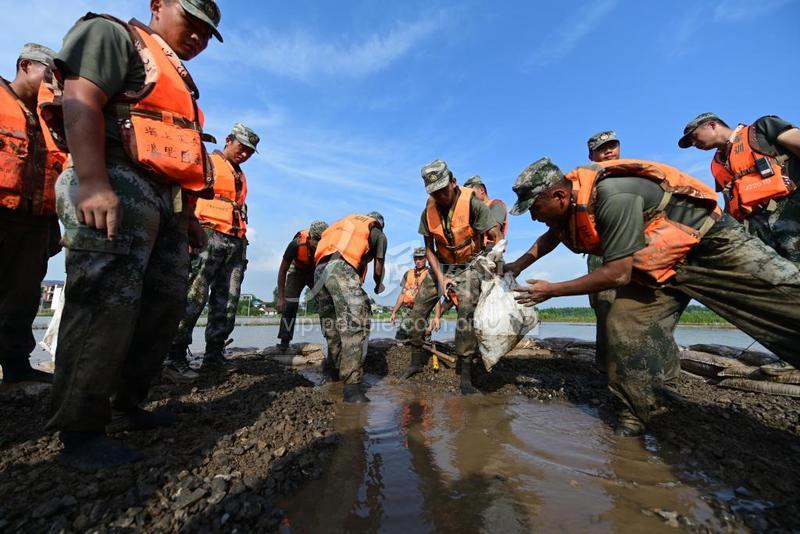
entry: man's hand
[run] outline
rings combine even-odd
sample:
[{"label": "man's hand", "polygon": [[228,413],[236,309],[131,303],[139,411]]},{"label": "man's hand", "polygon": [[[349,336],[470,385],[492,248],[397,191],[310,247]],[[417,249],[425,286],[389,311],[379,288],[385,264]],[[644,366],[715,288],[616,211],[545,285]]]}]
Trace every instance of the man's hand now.
[{"label": "man's hand", "polygon": [[382,282],[381,284],[376,285],[375,289],[375,293],[377,294],[381,294],[385,289],[385,287]]},{"label": "man's hand", "polygon": [[283,314],[286,308],[286,301],[285,297],[279,297],[277,303],[276,308],[277,306],[277,311]]},{"label": "man's hand", "polygon": [[433,317],[431,320],[429,325],[426,331],[426,335],[430,335],[433,331],[439,331],[441,327],[441,321],[439,317]]},{"label": "man's hand", "polygon": [[206,248],[208,241],[206,233],[196,218],[192,217],[189,221],[187,228],[187,232],[190,249],[191,254],[197,254]]},{"label": "man's hand", "polygon": [[521,272],[523,270],[517,260],[514,262],[505,264],[503,267],[503,273],[510,273],[516,278]]},{"label": "man's hand", "polygon": [[394,310],[391,312],[390,321],[391,324],[395,324],[397,317],[396,318],[396,313]]},{"label": "man's hand", "polygon": [[514,289],[517,294],[515,300],[521,304],[529,307],[547,300],[557,295],[552,289],[552,284],[543,280],[527,279],[528,286],[524,286]]},{"label": "man's hand", "polygon": [[90,227],[100,230],[106,230],[108,239],[112,240],[117,237],[117,229],[121,214],[121,210],[118,197],[107,182],[97,181],[79,182],[76,203],[76,208],[78,221]]}]

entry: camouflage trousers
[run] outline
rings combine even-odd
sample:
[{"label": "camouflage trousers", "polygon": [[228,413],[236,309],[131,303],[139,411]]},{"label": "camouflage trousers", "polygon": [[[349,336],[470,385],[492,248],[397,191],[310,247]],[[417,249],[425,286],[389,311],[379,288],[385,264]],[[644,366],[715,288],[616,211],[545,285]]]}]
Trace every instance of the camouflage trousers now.
[{"label": "camouflage trousers", "polygon": [[[616,289],[612,289],[589,294],[589,302],[595,313],[596,317],[596,345],[595,362],[599,368],[604,369],[606,365],[607,357],[607,329],[606,325],[608,314],[616,296]],[[587,255],[587,265],[588,273],[592,273],[603,265],[603,261],[602,257],[593,255]]]},{"label": "camouflage trousers", "polygon": [[110,407],[128,411],[146,398],[152,380],[160,374],[163,359],[174,336],[185,303],[189,267],[187,229],[188,215],[175,212],[175,206],[181,197],[180,189],[156,183],[143,172],[124,165],[114,164],[108,166],[110,185],[119,198],[121,213],[117,239],[107,240],[105,233],[77,222],[75,204],[78,182],[73,168],[63,171],[56,184],[57,210],[65,228],[66,266],[65,301],[59,331],[54,381],[51,397],[54,413],[47,428],[65,431],[102,432],[110,416]]},{"label": "camouflage trousers", "polygon": [[[457,312],[457,323],[455,337],[455,352],[458,357],[471,362],[477,351],[478,347],[473,324],[474,313],[480,296],[481,286],[481,277],[474,269],[453,266],[444,273],[453,283],[458,301]],[[428,353],[422,348],[425,341],[425,331],[427,327],[427,319],[440,297],[440,293],[433,276],[427,276],[421,285],[410,314],[409,337],[412,348],[412,362],[415,356],[422,361],[426,361]]]},{"label": "camouflage trousers", "polygon": [[0,285],[0,365],[6,373],[21,372],[29,367],[29,355],[36,345],[31,327],[38,311],[41,295],[41,283],[46,274],[49,257],[58,251],[58,243],[60,232],[56,217],[36,216],[0,208],[0,279],[6,281]]},{"label": "camouflage trousers", "polygon": [[315,290],[322,331],[328,345],[328,359],[326,364],[329,368],[338,369],[340,377],[346,384],[356,384],[361,383],[363,375],[362,367],[366,351],[370,325],[370,314],[371,308],[369,298],[363,289],[360,277],[351,266],[341,259],[334,259],[315,267]]},{"label": "camouflage trousers", "polygon": [[305,272],[297,269],[295,265],[291,265],[287,273],[286,278],[285,293],[286,305],[281,317],[278,337],[282,342],[289,343],[293,338],[296,317],[299,306],[299,299],[305,287],[312,288],[314,284],[314,271]]},{"label": "camouflage trousers", "polygon": [[225,342],[234,329],[242,282],[247,263],[246,254],[247,242],[245,238],[240,238],[210,229],[205,229],[209,244],[203,251],[192,259],[189,287],[184,315],[180,323],[172,346],[184,348],[191,344],[192,332],[204,308],[208,303],[208,315],[205,331],[206,353],[223,350]]},{"label": "camouflage trousers", "polygon": [[750,233],[759,237],[762,241],[775,250],[782,256],[800,265],[800,189],[798,189],[786,198],[777,201],[777,209],[771,212],[763,211],[756,214],[745,220],[744,225]]},{"label": "camouflage trousers", "polygon": [[796,349],[800,344],[800,272],[795,264],[781,257],[757,238],[749,234],[729,216],[725,216],[708,233],[678,268],[676,276],[665,287],[654,289],[633,283],[618,289],[608,317],[608,373],[609,387],[640,420],[647,421],[658,389],[678,379],[680,368],[678,348],[673,335],[679,317],[692,298],[707,306],[789,363],[800,366],[800,356]]}]

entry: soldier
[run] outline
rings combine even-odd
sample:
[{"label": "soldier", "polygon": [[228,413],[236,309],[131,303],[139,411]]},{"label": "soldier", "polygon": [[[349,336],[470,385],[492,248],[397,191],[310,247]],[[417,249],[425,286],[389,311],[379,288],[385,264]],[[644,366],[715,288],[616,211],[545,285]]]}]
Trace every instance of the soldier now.
[{"label": "soldier", "polygon": [[41,295],[41,283],[46,273],[48,259],[59,251],[60,232],[55,211],[55,182],[67,157],[55,141],[64,141],[53,137],[42,118],[40,106],[46,105],[54,96],[51,86],[43,81],[49,73],[55,52],[39,44],[29,43],[24,46],[18,58],[15,80],[8,82],[0,77],[0,222],[4,228],[0,242],[0,274],[4,281],[0,286],[0,365],[5,383],[28,381],[52,382],[52,375],[32,368],[29,362],[30,352],[36,347],[31,327],[37,312]]},{"label": "soldier", "polygon": [[641,435],[655,403],[658,389],[676,383],[681,369],[673,334],[680,315],[693,297],[793,364],[800,364],[796,349],[800,341],[800,307],[800,269],[744,230],[738,223],[717,208],[716,192],[701,182],[667,165],[639,160],[614,160],[576,169],[566,176],[548,159],[544,157],[523,170],[513,188],[519,199],[510,213],[518,215],[530,210],[531,217],[550,227],[522,257],[505,267],[515,275],[554,249],[561,241],[576,253],[587,252],[603,255],[604,265],[592,273],[573,280],[555,283],[530,279],[517,298],[528,306],[559,296],[585,294],[614,288],[618,291],[607,320],[608,338],[608,386],[623,402],[616,431],[621,436]]},{"label": "soldier", "polygon": [[315,291],[323,334],[328,344],[328,353],[325,365],[326,376],[332,380],[344,380],[343,401],[349,403],[362,403],[370,401],[361,390],[363,360],[366,354],[366,344],[369,334],[370,300],[362,287],[370,261],[374,263],[373,274],[376,295],[383,292],[384,261],[387,246],[383,216],[376,211],[365,215],[350,215],[332,224],[322,235],[315,254]]},{"label": "soldier", "polygon": [[749,232],[757,236],[781,255],[796,263],[800,262],[800,171],[800,129],[776,116],[762,117],[749,126],[742,124],[732,129],[714,113],[703,113],[688,123],[678,144],[682,148],[693,146],[702,150],[716,149],[711,165],[711,171],[715,179],[717,190],[722,192],[726,202],[726,211],[743,223]]},{"label": "soldier", "polygon": [[212,34],[222,41],[217,28],[221,16],[214,0],[151,0],[149,26],[135,20],[127,23],[106,15],[87,14],[69,31],[55,62],[64,80],[63,110],[67,141],[74,165],[63,172],[55,185],[58,214],[65,228],[64,244],[67,249],[65,301],[60,327],[52,399],[54,414],[47,427],[59,431],[64,447],[57,460],[61,463],[87,472],[136,460],[135,450],[106,436],[105,431],[138,430],[173,424],[175,416],[165,411],[146,412],[139,406],[146,398],[152,380],[158,376],[184,309],[189,269],[189,246],[202,248],[204,234],[194,215],[189,193],[206,191],[213,179],[203,143],[202,115],[196,103],[198,92],[181,60],[190,60],[205,49]]},{"label": "soldier", "polygon": [[487,205],[478,199],[473,190],[457,186],[455,177],[444,161],[436,160],[422,168],[421,173],[429,198],[421,216],[419,231],[425,238],[426,257],[433,275],[424,281],[412,309],[409,336],[412,347],[411,363],[403,376],[408,379],[422,370],[427,360],[427,354],[424,349],[425,323],[431,311],[444,293],[450,294],[457,303],[458,317],[455,339],[455,350],[459,360],[461,375],[460,388],[463,395],[478,393],[472,384],[471,373],[472,360],[477,350],[477,343],[472,322],[480,291],[480,278],[475,270],[468,268],[468,263],[484,249],[484,234],[488,234],[489,241],[495,243],[501,239],[498,223]]},{"label": "soldier", "polygon": [[223,350],[227,339],[234,328],[243,277],[246,269],[247,229],[247,178],[241,167],[255,152],[260,138],[253,130],[241,123],[236,123],[227,137],[224,149],[213,153],[210,157],[214,167],[214,196],[210,199],[198,199],[195,214],[205,232],[207,247],[192,259],[190,282],[185,311],[164,367],[164,375],[175,382],[190,381],[197,378],[197,373],[189,368],[186,357],[195,324],[208,301],[208,314],[205,338],[204,368],[225,364]]},{"label": "soldier", "polygon": [[[480,176],[474,175],[465,182],[463,186],[473,189],[476,197],[488,207],[489,207],[495,219],[500,226],[499,229],[502,239],[507,236],[508,226],[508,212],[506,204],[500,199],[492,199],[488,196],[487,189]],[[484,239],[488,242],[488,234],[484,234]]]},{"label": "soldier", "polygon": [[[607,335],[605,325],[609,310],[616,294],[615,290],[611,289],[595,293],[589,293],[590,304],[596,315],[596,342],[595,361],[597,366],[602,372],[605,368]],[[589,161],[600,162],[620,159],[620,142],[615,131],[604,131],[590,137],[587,142],[589,153]],[[602,256],[587,254],[587,267],[589,273],[593,272],[603,265]]]},{"label": "soldier", "polygon": [[277,283],[278,295],[277,310],[282,314],[278,336],[281,341],[278,346],[283,352],[287,351],[293,336],[300,295],[305,287],[314,288],[314,270],[315,266],[314,257],[318,243],[324,231],[329,227],[325,221],[313,221],[308,229],[299,231],[294,237],[285,250],[279,270]]},{"label": "soldier", "polygon": [[401,282],[401,290],[391,314],[390,323],[395,324],[397,320],[398,311],[402,314],[401,321],[395,336],[397,340],[404,341],[408,339],[409,323],[409,313],[413,306],[417,295],[422,285],[430,276],[424,247],[420,247],[415,249],[413,253],[414,266],[407,271],[404,275]]}]

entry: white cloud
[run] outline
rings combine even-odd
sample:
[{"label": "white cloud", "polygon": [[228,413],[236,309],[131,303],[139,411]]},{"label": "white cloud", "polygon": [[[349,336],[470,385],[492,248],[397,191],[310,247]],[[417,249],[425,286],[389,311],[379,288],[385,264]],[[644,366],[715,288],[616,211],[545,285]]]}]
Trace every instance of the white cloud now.
[{"label": "white cloud", "polygon": [[762,15],[791,4],[798,5],[798,0],[761,0],[757,2],[750,0],[721,0],[714,9],[714,18],[719,21],[726,22],[735,22],[749,20]]},{"label": "white cloud", "polygon": [[561,59],[570,53],[584,37],[598,27],[600,21],[611,12],[620,0],[602,0],[586,8],[564,21],[552,32],[548,35],[530,57],[529,62],[531,66],[545,66]]},{"label": "white cloud", "polygon": [[358,38],[344,36],[336,41],[323,41],[307,30],[297,30],[291,33],[280,33],[273,30],[261,28],[249,30],[240,29],[236,34],[230,33],[224,50],[211,51],[215,58],[220,60],[241,62],[251,68],[260,68],[277,75],[302,80],[307,80],[317,75],[350,77],[358,78],[384,69],[405,55],[441,27],[444,17],[441,13],[437,15],[427,15],[416,21],[405,23],[397,23],[385,33],[376,33]]}]

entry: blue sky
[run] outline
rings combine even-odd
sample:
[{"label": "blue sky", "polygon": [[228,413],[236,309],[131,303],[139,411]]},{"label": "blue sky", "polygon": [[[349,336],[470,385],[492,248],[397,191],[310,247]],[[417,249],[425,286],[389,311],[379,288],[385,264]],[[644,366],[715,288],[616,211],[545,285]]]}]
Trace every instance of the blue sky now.
[{"label": "blue sky", "polygon": [[[251,247],[243,291],[270,297],[283,249],[296,231],[315,219],[333,220],[354,212],[382,211],[386,219],[391,279],[395,281],[410,262],[410,250],[422,242],[416,231],[426,199],[418,169],[433,158],[445,159],[460,180],[480,173],[492,195],[513,203],[512,182],[526,165],[546,154],[565,170],[586,162],[586,139],[597,131],[615,128],[621,138],[623,155],[668,162],[710,183],[709,153],[676,148],[684,124],[701,111],[715,111],[730,123],[747,122],[771,113],[800,124],[797,22],[800,18],[800,0],[736,0],[651,2],[615,0],[544,2],[336,1],[253,2],[221,0],[223,44],[213,41],[203,54],[187,64],[199,87],[209,132],[223,139],[233,122],[242,120],[261,133],[260,153],[245,164],[250,189]],[[10,77],[20,45],[37,40],[56,49],[74,20],[89,10],[149,20],[147,0],[30,0],[23,2],[3,0],[6,25],[0,39],[0,74]],[[523,274],[558,282],[585,273],[585,260],[561,247]],[[509,261],[526,249],[545,228],[524,216],[511,218]],[[63,253],[52,260],[47,278],[64,278]],[[552,300],[548,305],[585,305],[585,296]],[[395,286],[377,301],[395,301]]]}]

